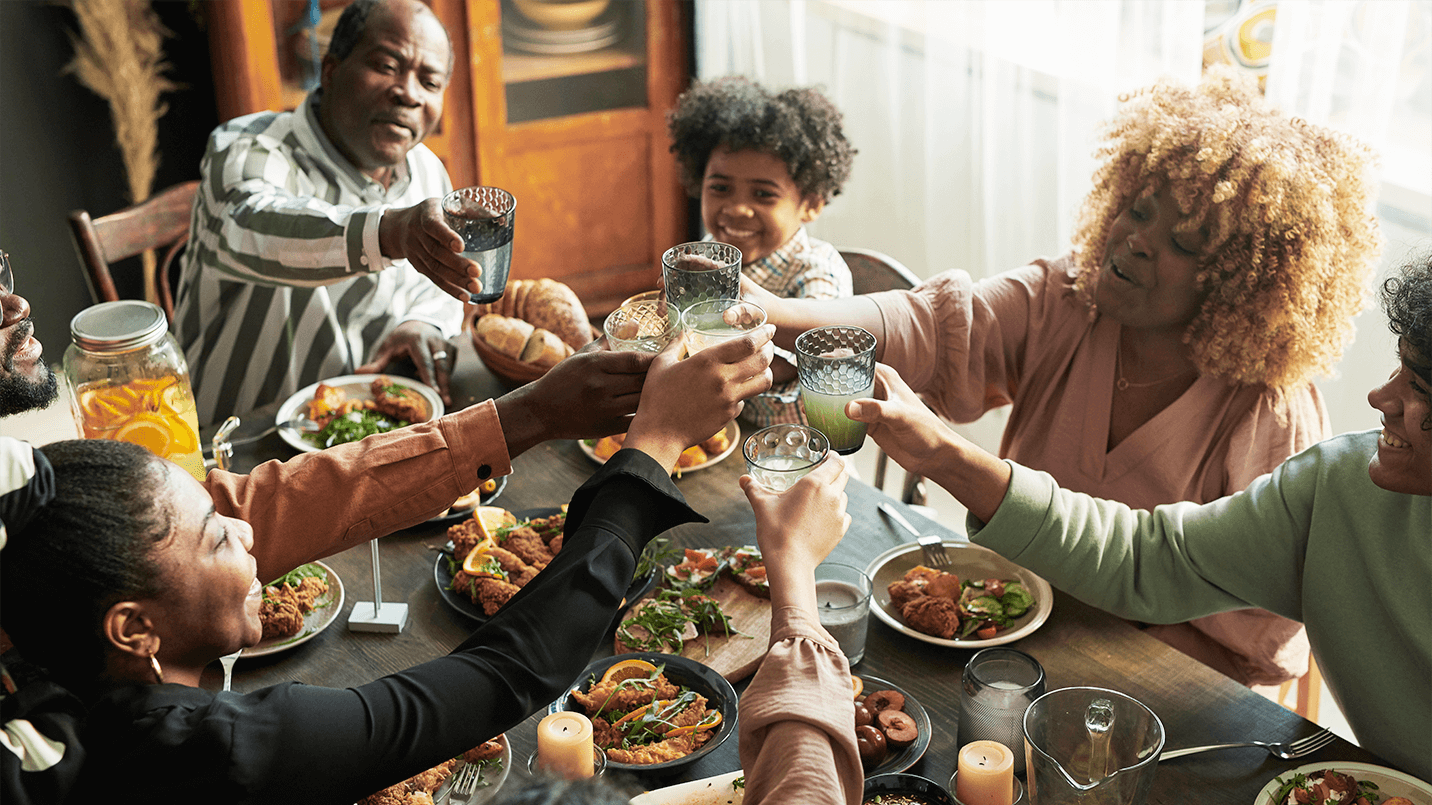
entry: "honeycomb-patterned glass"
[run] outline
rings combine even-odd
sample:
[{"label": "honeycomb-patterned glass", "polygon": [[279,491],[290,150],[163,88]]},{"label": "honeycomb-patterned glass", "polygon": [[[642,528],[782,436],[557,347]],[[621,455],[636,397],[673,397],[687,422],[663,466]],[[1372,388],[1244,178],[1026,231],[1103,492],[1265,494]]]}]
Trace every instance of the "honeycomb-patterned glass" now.
[{"label": "honeycomb-patterned glass", "polygon": [[462,256],[478,263],[482,269],[479,292],[470,294],[470,303],[490,303],[502,298],[510,271],[515,219],[515,197],[507,191],[493,187],[470,187],[453,191],[444,197],[442,204],[444,222],[465,241]]},{"label": "honeycomb-patterned glass", "polygon": [[864,329],[852,326],[832,326],[808,330],[796,339],[799,378],[803,387],[822,394],[845,395],[864,391],[873,384],[875,364],[875,337]]},{"label": "honeycomb-patterned glass", "polygon": [[[700,241],[680,244],[669,249],[663,255],[663,280],[669,305],[668,314],[674,323],[679,325],[679,313],[697,302],[723,298],[740,298],[741,251],[732,245],[713,241]],[[688,255],[705,259],[687,260]]]}]

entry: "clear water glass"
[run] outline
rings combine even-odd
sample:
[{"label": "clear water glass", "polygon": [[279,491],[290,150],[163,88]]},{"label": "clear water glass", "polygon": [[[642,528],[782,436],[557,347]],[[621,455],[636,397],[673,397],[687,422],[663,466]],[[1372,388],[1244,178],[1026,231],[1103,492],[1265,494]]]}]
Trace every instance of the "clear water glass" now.
[{"label": "clear water glass", "polygon": [[704,349],[744,335],[764,325],[766,321],[766,313],[759,305],[733,298],[725,298],[698,302],[682,312],[682,328],[686,334],[688,354],[694,354]]},{"label": "clear water glass", "polygon": [[962,747],[974,741],[987,740],[998,742],[1013,750],[1016,774],[1023,774],[1025,767],[1025,755],[1023,751],[1023,722],[1025,711],[1031,703],[1045,693],[1046,681],[1043,667],[1030,655],[1014,649],[995,647],[981,650],[972,656],[963,670],[958,727],[958,745]]},{"label": "clear water glass", "polygon": [[470,294],[470,302],[480,304],[494,302],[502,297],[510,272],[515,215],[515,197],[507,191],[493,187],[470,187],[450,192],[441,202],[445,223],[463,239],[464,249],[461,255],[479,264],[482,269],[479,292]]},{"label": "clear water glass", "polygon": [[818,565],[815,571],[817,607],[820,624],[838,643],[851,666],[862,661],[865,649],[872,584],[870,577],[860,569],[849,565],[828,562]]},{"label": "clear water glass", "polygon": [[849,419],[845,414],[845,406],[849,401],[872,396],[874,383],[876,338],[861,327],[839,325],[810,329],[796,339],[797,366],[801,389],[800,394],[807,421],[827,436],[833,450],[842,455],[854,453],[862,446],[866,435],[866,424]]},{"label": "clear water glass", "polygon": [[819,431],[803,425],[779,424],[754,432],[744,441],[743,450],[749,473],[758,483],[775,492],[784,492],[821,463],[828,453],[828,440]]},{"label": "clear water glass", "polygon": [[680,313],[697,302],[725,298],[734,299],[740,297],[741,252],[736,246],[714,241],[700,241],[680,244],[669,249],[663,255],[663,283],[673,324],[680,325]]},{"label": "clear water glass", "polygon": [[614,351],[636,351],[658,353],[671,342],[677,333],[666,316],[665,307],[659,300],[653,301],[627,301],[621,307],[609,314],[604,323],[604,329],[610,349]]}]

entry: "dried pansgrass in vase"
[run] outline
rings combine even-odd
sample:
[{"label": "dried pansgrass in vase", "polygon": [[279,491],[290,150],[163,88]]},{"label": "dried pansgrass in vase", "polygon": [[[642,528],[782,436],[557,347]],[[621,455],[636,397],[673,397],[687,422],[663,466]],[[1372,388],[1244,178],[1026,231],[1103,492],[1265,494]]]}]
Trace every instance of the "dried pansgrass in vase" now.
[{"label": "dried pansgrass in vase", "polygon": [[[109,103],[118,146],[126,172],[132,204],[148,199],[159,160],[157,149],[157,122],[168,109],[160,99],[163,93],[179,88],[164,76],[169,66],[163,59],[163,40],[171,34],[161,23],[147,0],[73,0],[68,4],[75,13],[80,33],[70,35],[76,55],[64,70]],[[158,302],[153,251],[143,253],[144,291],[146,300]]]}]

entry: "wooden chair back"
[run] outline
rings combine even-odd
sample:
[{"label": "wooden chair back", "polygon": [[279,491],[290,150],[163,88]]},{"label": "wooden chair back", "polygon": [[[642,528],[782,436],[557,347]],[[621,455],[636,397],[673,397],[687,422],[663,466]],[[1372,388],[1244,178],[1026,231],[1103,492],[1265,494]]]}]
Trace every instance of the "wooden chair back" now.
[{"label": "wooden chair back", "polygon": [[[840,254],[851,271],[854,293],[859,295],[889,290],[908,290],[918,284],[919,280],[910,270],[897,260],[878,251],[863,249],[841,249]],[[907,472],[900,497],[903,502],[923,505],[927,501],[922,476]],[[879,451],[876,458],[874,486],[883,490],[888,461],[888,457],[883,451]]]},{"label": "wooden chair back", "polygon": [[198,181],[188,181],[169,188],[136,205],[93,220],[86,210],[74,210],[68,217],[73,242],[94,302],[120,300],[111,272],[111,264],[151,250],[162,251],[156,276],[160,305],[172,324],[174,305],[169,279],[170,267],[179,250],[187,243],[193,202],[198,188]]}]

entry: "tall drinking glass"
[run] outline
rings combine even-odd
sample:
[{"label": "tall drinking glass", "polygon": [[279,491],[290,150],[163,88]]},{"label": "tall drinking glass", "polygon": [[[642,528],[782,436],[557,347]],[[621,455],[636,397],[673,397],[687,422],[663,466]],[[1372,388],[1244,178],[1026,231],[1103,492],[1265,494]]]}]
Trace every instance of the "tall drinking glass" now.
[{"label": "tall drinking glass", "polygon": [[680,326],[680,313],[697,302],[721,298],[736,299],[740,297],[741,252],[738,248],[728,244],[712,241],[682,243],[669,249],[663,255],[663,279],[668,307],[668,314],[675,325]]},{"label": "tall drinking glass", "polygon": [[821,463],[828,453],[828,441],[820,432],[807,426],[791,424],[779,424],[757,431],[747,438],[742,447],[749,473],[755,480],[774,492],[784,492]]},{"label": "tall drinking glass", "polygon": [[858,568],[842,564],[826,562],[818,565],[815,570],[817,604],[820,625],[836,640],[851,666],[858,664],[864,656],[872,585],[871,578]]},{"label": "tall drinking glass", "polygon": [[464,240],[462,256],[478,263],[482,267],[481,290],[470,295],[470,302],[480,304],[494,302],[503,296],[510,271],[515,214],[515,197],[507,191],[493,187],[470,187],[451,192],[443,198],[442,207],[445,223]]},{"label": "tall drinking glass", "polygon": [[803,405],[808,423],[826,435],[833,450],[842,455],[854,453],[862,446],[866,433],[866,424],[848,418],[844,413],[846,404],[855,399],[870,397],[873,392],[876,337],[860,327],[839,325],[817,328],[802,333],[796,340],[797,364]]},{"label": "tall drinking glass", "polygon": [[682,312],[682,327],[686,333],[688,354],[694,354],[704,349],[749,333],[765,324],[766,316],[764,309],[754,303],[732,298],[699,301]]},{"label": "tall drinking glass", "polygon": [[958,742],[961,747],[976,741],[995,741],[1013,750],[1015,774],[1023,774],[1025,767],[1025,756],[1022,750],[1024,713],[1030,704],[1046,692],[1045,672],[1036,659],[1021,651],[1000,647],[978,650],[967,663],[963,672],[958,727]]}]

